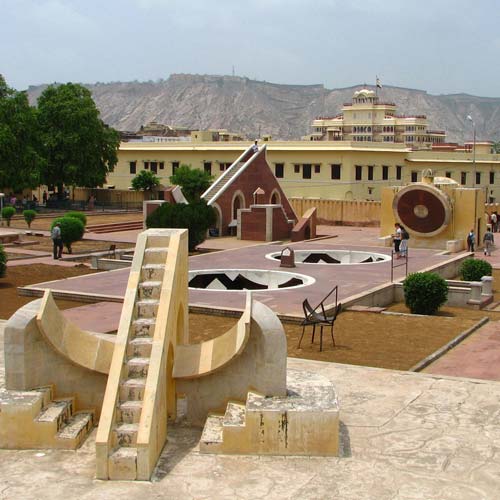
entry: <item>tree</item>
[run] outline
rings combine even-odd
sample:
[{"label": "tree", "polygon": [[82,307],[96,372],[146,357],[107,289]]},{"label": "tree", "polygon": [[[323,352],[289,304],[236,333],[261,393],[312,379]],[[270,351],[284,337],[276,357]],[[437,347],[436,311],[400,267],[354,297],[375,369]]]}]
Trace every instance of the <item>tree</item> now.
[{"label": "tree", "polygon": [[215,224],[216,220],[215,210],[206,204],[205,200],[201,200],[188,204],[181,203],[177,204],[164,203],[151,214],[147,217],[146,224],[147,228],[187,228],[189,233],[188,236],[189,241],[188,244],[190,251],[194,251],[197,245],[204,241],[206,237],[207,230]]},{"label": "tree", "polygon": [[169,179],[172,184],[180,186],[185,197],[190,203],[200,199],[201,195],[207,190],[211,183],[213,178],[209,173],[199,169],[194,169],[187,165],[181,165]]},{"label": "tree", "polygon": [[41,154],[41,144],[37,124],[37,110],[30,106],[26,92],[19,92],[8,87],[2,75],[0,75],[0,188],[10,188],[15,192],[19,192],[26,188],[34,188],[40,184],[40,170],[44,164],[44,160]]},{"label": "tree", "polygon": [[40,132],[47,161],[42,171],[41,179],[45,184],[57,186],[58,197],[62,199],[64,185],[91,187],[102,186],[106,180],[107,174],[112,171],[117,162],[117,152],[120,140],[117,132],[103,123],[89,90],[78,84],[68,83],[60,86],[52,85],[45,89],[38,100],[38,109]]},{"label": "tree", "polygon": [[132,188],[137,191],[142,190],[151,194],[154,188],[160,184],[160,179],[152,172],[148,170],[141,170],[131,181]]},{"label": "tree", "polygon": [[7,263],[7,256],[3,246],[1,244],[0,246],[0,278],[4,277],[6,273]]},{"label": "tree", "polygon": [[23,215],[25,220],[27,224],[29,229],[31,228],[31,224],[36,217],[37,214],[35,210],[29,209],[23,211]]},{"label": "tree", "polygon": [[65,216],[54,220],[51,225],[51,231],[56,223],[60,223],[61,232],[61,236],[64,244],[67,247],[68,253],[72,254],[72,243],[81,240],[84,234],[85,230],[83,223],[78,219],[74,217],[67,217]]},{"label": "tree", "polygon": [[5,206],[7,207],[3,207],[1,212],[2,218],[6,220],[7,222],[7,226],[10,226],[10,223],[12,218],[15,214],[16,213],[16,209],[14,207],[10,206]]}]

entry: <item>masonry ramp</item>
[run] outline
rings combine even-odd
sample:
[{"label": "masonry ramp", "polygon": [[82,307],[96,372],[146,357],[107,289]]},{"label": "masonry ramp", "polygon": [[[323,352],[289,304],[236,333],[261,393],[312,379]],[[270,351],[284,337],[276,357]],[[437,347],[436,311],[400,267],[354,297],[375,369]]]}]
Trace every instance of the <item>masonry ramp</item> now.
[{"label": "masonry ramp", "polygon": [[188,309],[187,286],[187,229],[150,229],[140,234],[136,246],[110,369],[96,441],[96,474],[98,479],[132,480],[149,480],[167,437],[167,417],[176,415],[175,383],[172,375],[175,345],[187,342],[187,317]]}]

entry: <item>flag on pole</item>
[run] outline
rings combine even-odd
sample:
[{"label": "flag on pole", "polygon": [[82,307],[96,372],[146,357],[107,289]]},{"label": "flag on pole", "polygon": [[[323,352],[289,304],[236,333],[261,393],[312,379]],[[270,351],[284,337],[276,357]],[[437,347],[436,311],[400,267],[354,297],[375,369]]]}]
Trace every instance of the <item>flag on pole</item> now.
[{"label": "flag on pole", "polygon": [[377,76],[376,79],[376,87],[381,89],[382,87],[382,85],[379,78]]}]

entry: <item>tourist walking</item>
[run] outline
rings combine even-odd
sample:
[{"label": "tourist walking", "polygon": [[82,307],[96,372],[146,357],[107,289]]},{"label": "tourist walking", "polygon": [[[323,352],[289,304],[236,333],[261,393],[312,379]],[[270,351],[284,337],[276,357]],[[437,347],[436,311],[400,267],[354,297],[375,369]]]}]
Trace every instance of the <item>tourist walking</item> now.
[{"label": "tourist walking", "polygon": [[51,232],[51,238],[53,242],[53,258],[57,260],[62,257],[63,245],[62,235],[60,225],[60,223],[56,223]]},{"label": "tourist walking", "polygon": [[494,244],[494,239],[493,232],[492,232],[489,227],[483,238],[484,250],[484,255],[486,255],[491,256],[491,252]]},{"label": "tourist walking", "polygon": [[498,215],[496,211],[491,214],[491,218],[492,232],[497,232],[498,228]]},{"label": "tourist walking", "polygon": [[475,250],[475,236],[474,229],[471,229],[467,237],[467,247],[469,252],[474,252]]},{"label": "tourist walking", "polygon": [[409,235],[405,228],[402,226],[400,226],[401,232],[401,236],[400,249],[399,247],[400,253],[400,257],[404,258],[407,257],[407,253],[408,245]]},{"label": "tourist walking", "polygon": [[399,223],[395,223],[395,232],[393,236],[394,250],[395,256],[396,254],[396,259],[400,259],[400,247],[402,236],[402,228],[400,224]]}]

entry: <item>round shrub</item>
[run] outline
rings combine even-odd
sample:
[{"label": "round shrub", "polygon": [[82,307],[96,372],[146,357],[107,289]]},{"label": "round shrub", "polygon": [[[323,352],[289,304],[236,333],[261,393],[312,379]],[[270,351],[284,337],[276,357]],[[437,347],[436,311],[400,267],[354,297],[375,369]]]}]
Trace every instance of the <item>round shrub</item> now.
[{"label": "round shrub", "polygon": [[62,238],[63,242],[67,249],[70,254],[72,253],[72,249],[71,244],[82,239],[85,229],[83,223],[79,219],[72,217],[68,217],[64,217],[58,218],[52,222],[51,229],[54,227],[56,223],[60,223],[61,233]]},{"label": "round shrub", "polygon": [[31,226],[31,224],[36,217],[37,214],[35,210],[29,209],[23,211],[23,215],[29,229]]},{"label": "round shrub", "polygon": [[212,227],[216,221],[216,217],[215,210],[202,199],[190,204],[175,204],[165,203],[159,207],[145,219],[147,228],[188,228],[189,250],[193,251],[197,245],[205,240],[208,228]]},{"label": "round shrub", "polygon": [[486,261],[481,259],[476,259],[470,258],[463,261],[459,269],[459,274],[462,280],[467,281],[480,281],[483,276],[492,276],[492,267],[490,263]]},{"label": "round shrub", "polygon": [[4,277],[6,273],[7,263],[7,256],[2,245],[0,245],[0,278]]},{"label": "round shrub", "polygon": [[68,217],[72,217],[77,219],[81,221],[84,226],[85,227],[87,223],[87,218],[85,214],[81,212],[77,211],[69,211],[63,216]]},{"label": "round shrub", "polygon": [[413,314],[432,315],[446,302],[448,293],[448,287],[446,281],[437,274],[428,272],[409,274],[403,283],[404,287],[405,304]]},{"label": "round shrub", "polygon": [[10,226],[10,223],[12,218],[15,214],[16,213],[16,209],[15,208],[10,206],[6,206],[5,208],[4,206],[1,212],[3,220],[4,218],[7,222],[7,226]]}]

